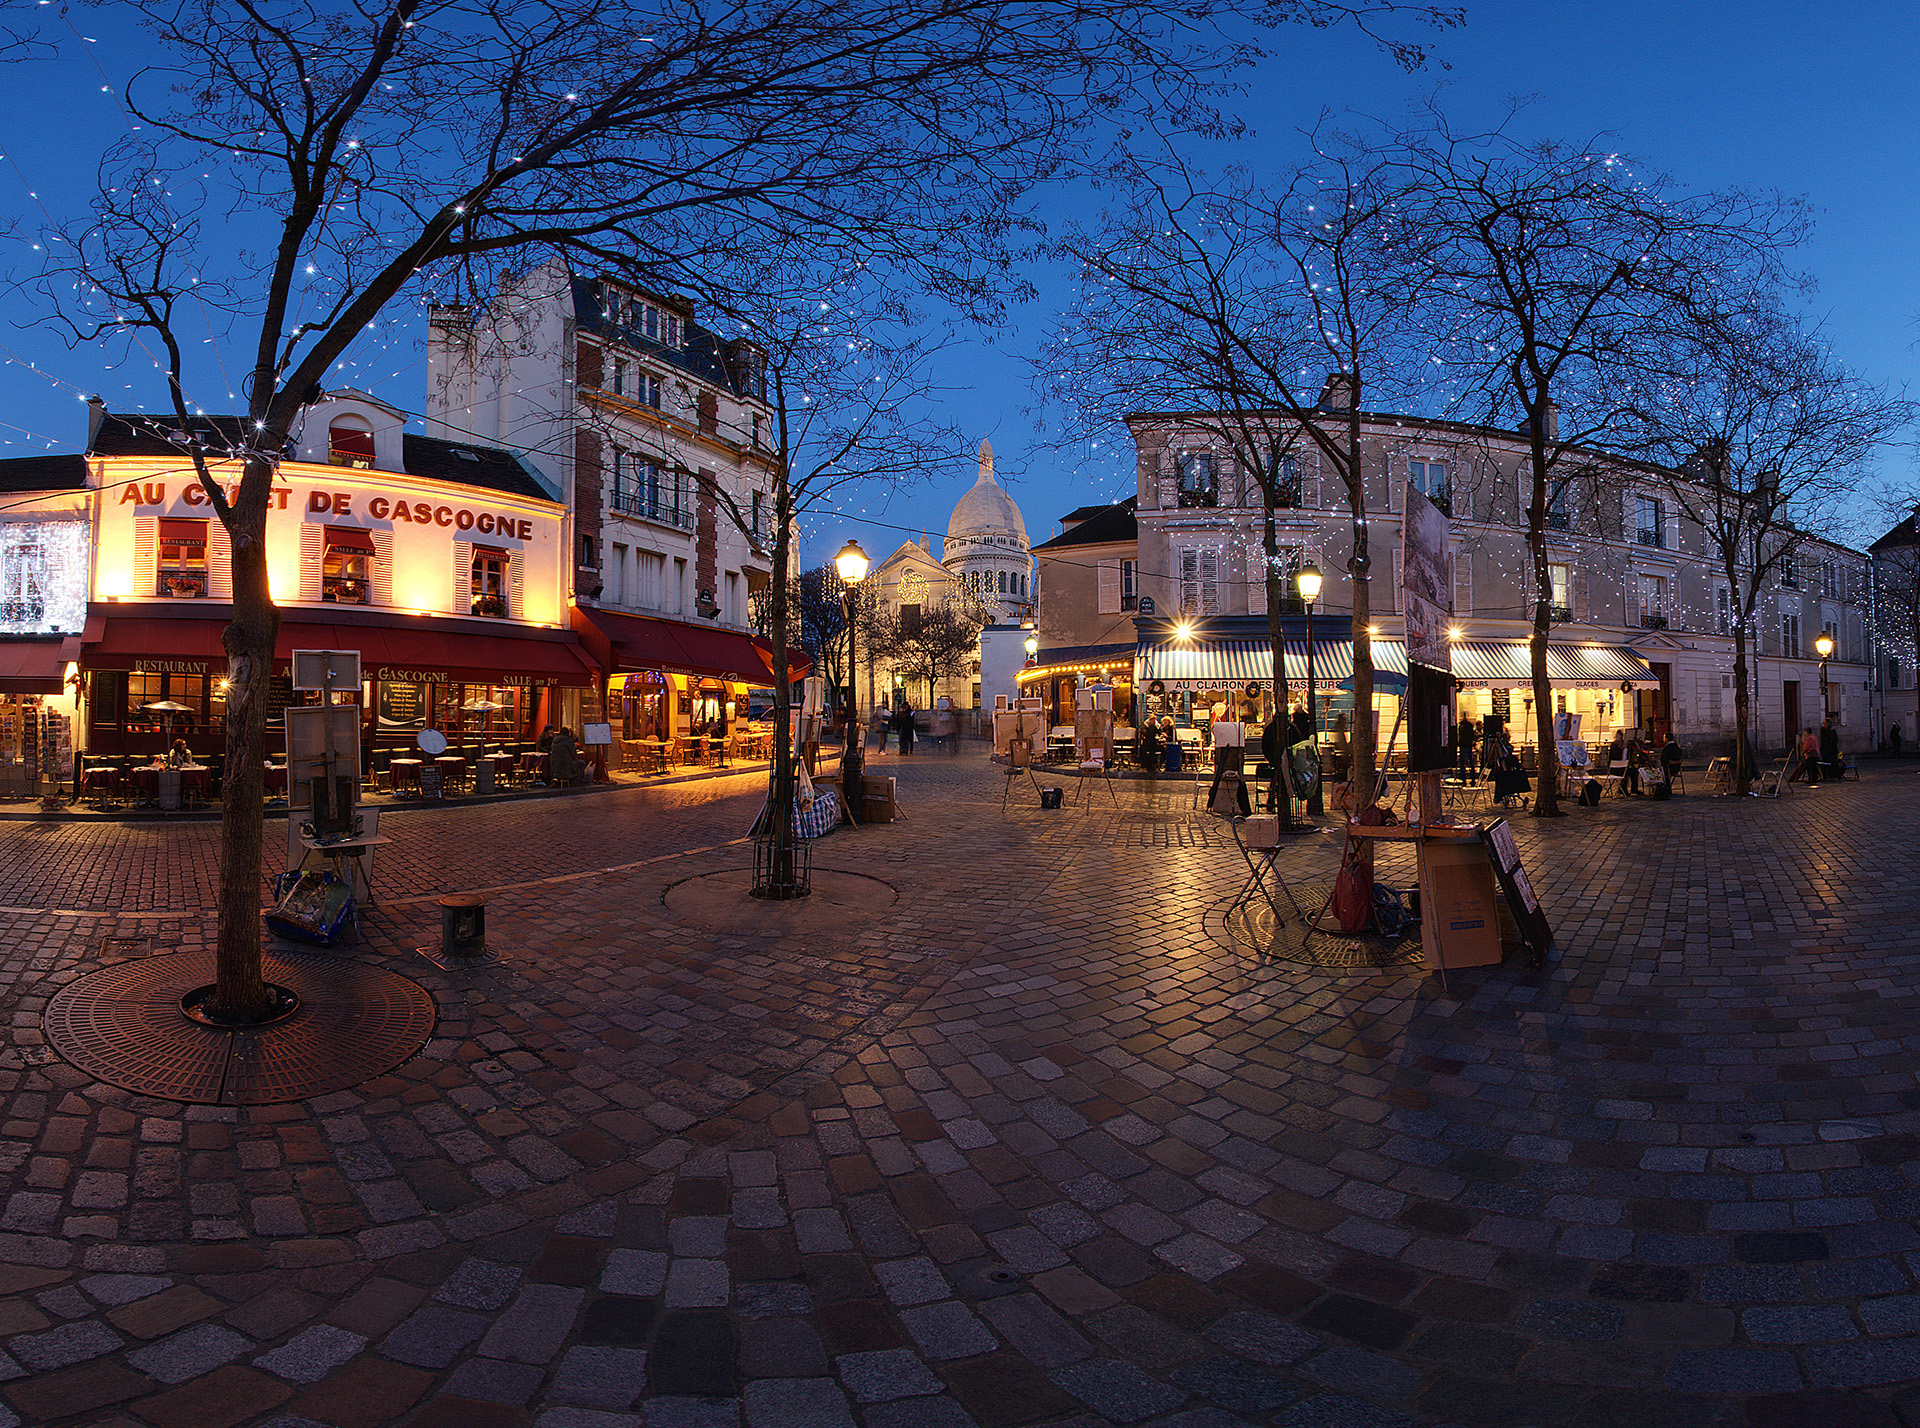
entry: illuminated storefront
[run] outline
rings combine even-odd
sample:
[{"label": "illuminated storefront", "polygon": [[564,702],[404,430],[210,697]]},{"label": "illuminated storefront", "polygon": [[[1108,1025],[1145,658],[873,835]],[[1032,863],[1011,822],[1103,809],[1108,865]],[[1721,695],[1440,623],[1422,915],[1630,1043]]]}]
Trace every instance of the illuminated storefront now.
[{"label": "illuminated storefront", "polygon": [[42,775],[57,779],[65,750],[71,751],[77,700],[80,636],[85,620],[91,534],[86,463],[82,457],[51,455],[0,461],[0,618],[0,796],[23,796],[34,791]]},{"label": "illuminated storefront", "polygon": [[[574,626],[589,657],[606,673],[607,709],[615,737],[626,740],[673,739],[690,735],[718,737],[744,730],[750,720],[755,691],[763,691],[773,680],[771,653],[763,641],[734,631],[689,623],[580,607],[574,610]],[[796,652],[790,662],[790,677],[797,680],[806,674],[806,660]]]},{"label": "illuminated storefront", "polygon": [[[403,415],[358,394],[336,394],[309,409],[274,482],[267,528],[270,591],[284,619],[271,676],[270,728],[295,696],[288,673],[293,649],[323,648],[360,651],[367,745],[411,743],[427,727],[464,741],[527,742],[548,724],[579,726],[598,713],[594,676],[567,624],[567,515],[528,468],[510,453],[404,433]],[[238,438],[234,418],[206,418],[190,433],[169,432],[164,422],[108,416],[97,424],[87,462],[99,506],[91,594],[80,652],[86,745],[101,753],[147,753],[182,735],[196,750],[217,754],[223,746],[227,657],[221,644],[232,597],[231,543],[181,452],[184,437],[221,450]],[[215,467],[217,480],[237,482],[238,469]]]}]

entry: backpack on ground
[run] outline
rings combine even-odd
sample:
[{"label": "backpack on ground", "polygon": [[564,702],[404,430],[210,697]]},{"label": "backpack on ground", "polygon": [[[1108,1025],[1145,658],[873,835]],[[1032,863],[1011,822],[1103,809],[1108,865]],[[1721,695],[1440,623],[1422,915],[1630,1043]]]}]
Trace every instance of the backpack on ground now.
[{"label": "backpack on ground", "polygon": [[1579,806],[1595,808],[1599,807],[1602,793],[1602,786],[1597,780],[1589,779],[1583,784],[1578,799]]}]

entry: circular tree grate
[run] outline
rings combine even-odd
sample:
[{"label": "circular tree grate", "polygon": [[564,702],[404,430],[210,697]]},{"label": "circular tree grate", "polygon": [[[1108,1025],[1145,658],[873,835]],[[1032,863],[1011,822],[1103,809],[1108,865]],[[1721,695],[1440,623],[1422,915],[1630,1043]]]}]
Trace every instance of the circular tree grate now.
[{"label": "circular tree grate", "polygon": [[143,1095],[191,1104],[256,1105],[302,1100],[359,1085],[406,1061],[423,1046],[435,1023],[434,1000],[419,984],[390,971],[326,956],[270,952],[263,958],[266,978],[293,991],[302,1003],[295,1014],[282,1022],[243,1031],[221,1030],[192,1021],[182,1012],[181,997],[213,979],[212,955],[196,952],[155,955],[99,970],[65,987],[50,1000],[42,1021],[48,1043],[62,1058],[98,1080]]},{"label": "circular tree grate", "polygon": [[[1418,964],[1423,958],[1417,926],[1411,936],[1391,939],[1372,934],[1347,934],[1338,930],[1307,932],[1305,920],[1281,895],[1278,899],[1284,921],[1277,923],[1268,901],[1259,898],[1231,912],[1225,919],[1226,935],[1237,948],[1251,950],[1264,959],[1341,970],[1400,967]],[[1326,904],[1332,885],[1329,881],[1303,882],[1290,884],[1294,897],[1309,917]],[[1331,922],[1331,911],[1324,921]]]}]

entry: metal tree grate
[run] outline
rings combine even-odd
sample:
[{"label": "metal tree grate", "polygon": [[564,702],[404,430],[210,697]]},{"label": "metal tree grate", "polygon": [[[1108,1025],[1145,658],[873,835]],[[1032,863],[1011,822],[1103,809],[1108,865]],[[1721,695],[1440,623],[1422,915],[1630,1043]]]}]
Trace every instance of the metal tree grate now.
[{"label": "metal tree grate", "polygon": [[812,839],[790,837],[778,848],[772,834],[762,834],[754,838],[754,878],[751,892],[754,897],[778,901],[806,898],[811,892]]},{"label": "metal tree grate", "polygon": [[[1334,970],[1382,969],[1416,965],[1423,959],[1418,925],[1408,937],[1388,938],[1373,934],[1348,934],[1337,929],[1308,932],[1302,919],[1287,907],[1285,921],[1277,923],[1270,905],[1258,898],[1225,918],[1226,935],[1236,947],[1251,950],[1264,961],[1281,961]],[[1293,883],[1293,891],[1301,907],[1311,913],[1325,905],[1332,886],[1328,881]],[[1333,917],[1328,911],[1323,926]]]}]

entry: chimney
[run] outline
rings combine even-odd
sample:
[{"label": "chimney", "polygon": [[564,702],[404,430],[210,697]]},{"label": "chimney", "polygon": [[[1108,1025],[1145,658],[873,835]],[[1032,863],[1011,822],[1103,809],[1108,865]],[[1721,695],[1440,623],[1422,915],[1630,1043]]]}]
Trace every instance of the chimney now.
[{"label": "chimney", "polygon": [[1339,372],[1329,372],[1326,377],[1319,403],[1319,409],[1329,412],[1344,412],[1352,409],[1355,384],[1352,375]]},{"label": "chimney", "polygon": [[87,440],[85,450],[91,453],[96,438],[107,416],[107,408],[102,398],[97,395],[91,395],[87,398],[88,412],[88,423]]},{"label": "chimney", "polygon": [[[1556,402],[1548,401],[1545,417],[1545,439],[1550,442],[1558,440],[1558,410]],[[1521,435],[1530,435],[1532,430],[1532,418],[1526,418],[1519,423],[1516,429]]]}]

